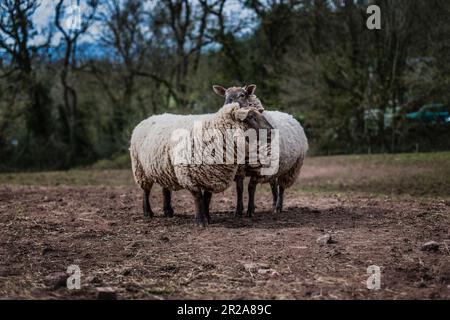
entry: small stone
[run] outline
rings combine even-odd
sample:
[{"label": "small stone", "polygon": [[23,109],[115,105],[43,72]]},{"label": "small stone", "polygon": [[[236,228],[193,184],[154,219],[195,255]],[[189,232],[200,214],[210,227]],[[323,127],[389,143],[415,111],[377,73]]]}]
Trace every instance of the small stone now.
[{"label": "small stone", "polygon": [[44,280],[44,284],[48,287],[50,287],[54,289],[62,288],[67,286],[67,280],[69,276],[67,273],[62,272],[59,272],[48,275]]},{"label": "small stone", "polygon": [[258,274],[265,275],[267,275],[271,277],[279,277],[280,275],[281,274],[277,271],[273,269],[259,269],[258,272]]},{"label": "small stone", "polygon": [[431,241],[426,243],[422,246],[421,250],[424,251],[436,252],[439,251],[439,245],[438,243],[434,241]]},{"label": "small stone", "polygon": [[332,236],[329,234],[324,234],[326,235],[319,236],[316,241],[318,243],[323,245],[335,243],[335,241],[333,241]]},{"label": "small stone", "polygon": [[269,265],[268,265],[264,263],[260,263],[250,262],[248,263],[244,263],[244,267],[246,271],[251,272],[255,270],[255,271],[259,269],[269,269]]},{"label": "small stone", "polygon": [[97,299],[100,300],[116,300],[117,298],[117,293],[115,289],[111,287],[100,287],[96,289],[97,293]]}]

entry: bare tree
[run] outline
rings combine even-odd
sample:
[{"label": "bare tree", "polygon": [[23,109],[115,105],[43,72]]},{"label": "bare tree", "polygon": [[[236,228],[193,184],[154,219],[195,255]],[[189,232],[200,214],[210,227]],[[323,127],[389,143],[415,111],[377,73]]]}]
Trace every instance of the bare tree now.
[{"label": "bare tree", "polygon": [[202,49],[215,41],[209,33],[214,22],[210,17],[218,11],[222,13],[224,4],[226,0],[219,0],[213,1],[201,0],[197,2],[185,0],[163,0],[158,5],[153,15],[153,20],[165,29],[170,45],[173,49],[173,66],[168,73],[169,81],[174,84],[172,91],[176,93],[178,104],[183,107],[190,107],[191,102],[189,98],[189,76],[195,77],[199,66]]},{"label": "bare tree", "polygon": [[102,27],[102,32],[100,36],[100,43],[106,48],[111,50],[110,60],[106,63],[101,64],[96,61],[91,61],[90,66],[90,70],[107,95],[113,107],[113,118],[111,131],[116,132],[116,144],[119,145],[129,137],[122,137],[127,127],[127,122],[130,118],[129,115],[132,111],[133,99],[135,97],[137,89],[137,79],[144,68],[151,43],[151,36],[144,30],[146,17],[144,13],[144,9],[145,1],[135,0],[111,0],[106,3],[105,8],[99,15],[99,21]]},{"label": "bare tree", "polygon": [[[59,0],[55,8],[55,25],[61,34],[64,45],[64,55],[62,61],[62,65],[60,73],[60,79],[63,89],[63,99],[64,105],[63,114],[66,124],[69,148],[68,161],[72,162],[77,152],[77,148],[75,136],[77,121],[77,107],[78,103],[77,92],[74,85],[70,83],[70,79],[71,73],[77,68],[77,59],[76,50],[79,39],[82,35],[86,33],[94,21],[95,14],[98,4],[98,0],[90,0],[87,4],[88,8],[88,13],[78,17],[75,16],[71,17],[64,16],[64,11],[68,9],[67,1],[63,0]],[[66,19],[81,19],[78,26],[74,25],[67,28],[63,23],[69,21]],[[72,14],[78,14],[73,11]],[[69,8],[74,10],[77,8]]]},{"label": "bare tree", "polygon": [[51,36],[50,32],[47,39],[39,44],[36,39],[37,33],[33,21],[33,16],[38,8],[40,3],[36,0],[4,0],[0,2],[0,49],[3,51],[2,58],[6,60],[2,65],[3,72],[2,77],[8,77],[10,85],[10,93],[14,101],[16,95],[20,92],[26,97],[24,114],[27,130],[27,136],[22,148],[23,152],[29,151],[29,141],[31,137],[42,140],[43,143],[48,143],[48,138],[50,134],[49,112],[47,112],[49,96],[44,84],[40,83],[36,76],[33,63],[42,49],[48,48]]},{"label": "bare tree", "polygon": [[216,18],[217,24],[217,28],[209,35],[213,41],[219,43],[224,51],[227,58],[231,61],[230,65],[233,73],[239,82],[244,82],[244,76],[242,71],[244,68],[240,59],[239,60],[239,55],[236,51],[236,42],[235,33],[239,32],[240,26],[231,31],[226,21],[226,18],[224,10],[227,0],[217,0],[214,4],[210,6],[206,5],[207,1],[201,1],[202,5],[204,5],[207,11]]},{"label": "bare tree", "polygon": [[11,64],[15,70],[19,71],[23,74],[30,74],[32,70],[32,56],[33,52],[36,48],[30,45],[30,30],[33,28],[32,17],[38,7],[38,2],[31,0],[26,1],[12,0],[7,0],[0,3],[0,46],[12,59]]}]

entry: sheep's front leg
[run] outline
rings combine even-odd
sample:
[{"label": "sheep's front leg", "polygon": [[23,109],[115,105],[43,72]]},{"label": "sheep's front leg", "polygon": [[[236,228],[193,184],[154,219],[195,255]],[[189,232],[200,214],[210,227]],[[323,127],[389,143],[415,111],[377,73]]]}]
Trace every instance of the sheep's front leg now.
[{"label": "sheep's front leg", "polygon": [[244,177],[238,176],[235,177],[236,185],[237,202],[236,204],[235,217],[242,217],[243,213],[244,205],[243,207],[243,202],[244,182]]},{"label": "sheep's front leg", "polygon": [[276,208],[278,197],[278,186],[276,182],[271,182],[273,183],[270,183],[273,199],[273,212],[276,212]]},{"label": "sheep's front leg", "polygon": [[277,201],[276,210],[277,213],[281,213],[283,210],[284,192],[285,191],[284,187],[280,186],[279,187],[279,192]]},{"label": "sheep's front leg", "polygon": [[173,217],[174,213],[174,211],[171,205],[171,192],[169,189],[165,188],[163,188],[163,192],[164,202],[163,208],[164,216],[167,217]]},{"label": "sheep's front leg", "polygon": [[255,178],[251,178],[251,179],[248,186],[248,192],[249,196],[248,203],[247,215],[248,217],[252,217],[255,211],[255,195],[257,183],[254,179]]},{"label": "sheep's front leg", "polygon": [[154,214],[151,208],[150,202],[149,199],[151,188],[147,188],[149,189],[144,189],[143,194],[143,207],[144,217],[149,218],[154,216]]},{"label": "sheep's front leg", "polygon": [[205,218],[206,218],[208,223],[211,223],[210,210],[209,211],[210,206],[210,202],[212,197],[212,193],[207,191],[205,191],[203,196],[204,198],[204,212]]},{"label": "sheep's front leg", "polygon": [[205,227],[207,225],[207,221],[204,214],[205,212],[205,203],[203,195],[201,191],[197,192],[191,191],[192,195],[194,196],[195,202],[196,211],[196,215],[195,220],[196,218],[196,224],[199,226],[203,226]]}]

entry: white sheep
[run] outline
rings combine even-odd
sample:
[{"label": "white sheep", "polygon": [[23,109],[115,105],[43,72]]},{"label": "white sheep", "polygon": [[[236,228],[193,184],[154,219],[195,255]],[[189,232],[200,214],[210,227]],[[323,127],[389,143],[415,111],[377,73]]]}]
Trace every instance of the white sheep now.
[{"label": "white sheep", "polygon": [[263,111],[264,107],[254,93],[256,89],[256,85],[241,87],[233,87],[226,89],[221,86],[214,86],[214,92],[225,99],[227,103],[237,102],[241,105],[253,106],[259,110],[274,128],[279,130],[279,167],[277,173],[269,176],[263,176],[248,165],[244,170],[239,170],[236,177],[237,201],[235,216],[242,216],[243,208],[243,181],[245,176],[251,177],[248,187],[249,195],[249,200],[247,212],[248,216],[252,216],[255,209],[254,199],[257,183],[270,183],[273,196],[273,203],[274,211],[281,212],[283,208],[284,193],[285,189],[291,187],[296,180],[300,172],[308,150],[308,141],[304,131],[299,122],[290,115],[286,113],[275,111]]},{"label": "white sheep", "polygon": [[[203,146],[202,150],[212,150],[222,148],[225,137],[229,134],[227,129],[236,129],[244,131],[250,128],[257,129],[272,129],[256,108],[241,108],[238,103],[224,105],[216,114],[200,115],[191,115],[187,116],[168,114],[153,116],[143,121],[134,129],[131,140],[130,151],[133,175],[136,182],[144,191],[143,209],[146,217],[153,216],[150,204],[149,197],[152,186],[156,183],[162,185],[164,192],[164,213],[168,216],[172,215],[173,211],[170,205],[170,192],[182,189],[187,189],[194,195],[196,207],[196,220],[198,224],[205,225],[209,222],[209,204],[213,193],[221,192],[228,188],[235,176],[238,169],[238,162],[220,164],[196,163],[180,163],[179,159],[180,151],[190,155],[190,144],[197,142]],[[223,139],[204,139],[204,134],[209,129],[214,129],[222,134]],[[188,133],[188,142],[183,144],[174,139],[174,133],[183,130]],[[195,130],[194,123],[201,121],[203,130]]]},{"label": "white sheep", "polygon": [[[245,174],[251,177],[248,187],[249,197],[247,212],[247,216],[252,216],[255,209],[254,199],[257,184],[262,183],[270,183],[273,196],[273,203],[274,211],[279,212],[283,211],[284,191],[293,185],[299,175],[305,159],[308,149],[308,141],[304,131],[300,123],[289,114],[277,111],[265,111],[263,114],[273,128],[279,130],[279,167],[277,173],[269,176],[260,175],[251,168],[247,167]],[[243,196],[242,198],[244,174],[236,176],[237,196],[236,216],[242,215],[243,205]]]}]

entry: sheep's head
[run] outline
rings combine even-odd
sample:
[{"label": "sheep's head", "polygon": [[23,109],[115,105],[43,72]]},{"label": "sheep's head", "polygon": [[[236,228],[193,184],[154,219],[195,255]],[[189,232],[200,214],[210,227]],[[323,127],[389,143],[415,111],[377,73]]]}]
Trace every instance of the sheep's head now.
[{"label": "sheep's head", "polygon": [[257,130],[263,129],[270,130],[274,129],[270,123],[266,119],[256,108],[250,107],[246,107],[244,108],[238,108],[234,110],[233,115],[235,119],[244,123],[250,128]]},{"label": "sheep's head", "polygon": [[260,106],[256,106],[261,113],[264,109],[254,94],[256,89],[256,85],[252,84],[244,87],[231,87],[227,89],[223,87],[218,85],[214,85],[213,88],[214,92],[218,95],[225,98],[225,104],[238,103],[241,108],[245,108],[253,106],[256,100]]}]

